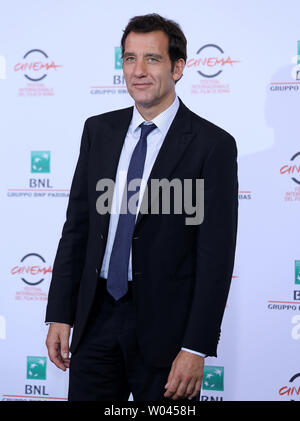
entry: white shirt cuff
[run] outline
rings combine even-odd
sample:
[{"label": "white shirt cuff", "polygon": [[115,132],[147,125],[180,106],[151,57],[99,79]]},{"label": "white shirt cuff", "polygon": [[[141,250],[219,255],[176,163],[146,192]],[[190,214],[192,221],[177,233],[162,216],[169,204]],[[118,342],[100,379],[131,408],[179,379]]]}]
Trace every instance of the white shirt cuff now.
[{"label": "white shirt cuff", "polygon": [[207,355],[196,351],[192,350],[182,347],[181,349],[186,351],[189,352],[190,352],[197,355],[201,356],[205,358]]}]

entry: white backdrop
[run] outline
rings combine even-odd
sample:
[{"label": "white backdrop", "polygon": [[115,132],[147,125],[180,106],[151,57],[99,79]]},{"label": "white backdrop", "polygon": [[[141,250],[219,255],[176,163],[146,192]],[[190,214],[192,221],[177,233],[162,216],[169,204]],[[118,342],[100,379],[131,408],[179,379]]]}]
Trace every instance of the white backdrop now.
[{"label": "white backdrop", "polygon": [[100,0],[1,1],[0,6],[0,172],[1,213],[0,320],[0,400],[66,400],[69,373],[59,371],[48,359],[45,344],[47,328],[44,324],[45,311],[53,261],[65,216],[70,185],[78,156],[80,139],[85,119],[90,116],[133,104],[123,81],[119,57],[120,37],[129,19],[135,15],[155,12],[179,22],[188,40],[188,59],[183,79],[176,85],[178,95],[189,108],[228,131],[236,138],[239,152],[239,226],[236,258],[232,284],[224,317],[217,358],[207,358],[201,400],[300,400],[300,263],[299,236],[300,174],[299,118],[300,92],[300,37],[299,24],[300,4],[298,0],[275,1],[189,0],[182,2],[152,0],[150,7],[137,0],[108,3]]}]

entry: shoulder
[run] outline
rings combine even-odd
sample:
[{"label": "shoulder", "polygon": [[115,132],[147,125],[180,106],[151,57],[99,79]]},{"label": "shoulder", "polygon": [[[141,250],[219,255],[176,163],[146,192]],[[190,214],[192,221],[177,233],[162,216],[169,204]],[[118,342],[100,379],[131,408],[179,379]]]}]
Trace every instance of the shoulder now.
[{"label": "shoulder", "polygon": [[93,129],[99,127],[99,125],[103,125],[120,124],[123,122],[127,123],[128,119],[130,119],[133,111],[133,107],[129,107],[106,112],[88,117],[85,122],[85,126],[89,129]]},{"label": "shoulder", "polygon": [[235,138],[229,132],[212,122],[200,116],[186,107],[188,113],[191,120],[191,128],[192,132],[196,134],[199,142],[206,143],[208,150],[218,149],[219,150],[225,149],[229,149],[236,152],[237,148]]},{"label": "shoulder", "polygon": [[212,122],[200,116],[193,112],[194,111],[189,110],[191,114],[192,124],[194,130],[197,131],[205,131],[209,136],[213,136],[219,139],[228,139],[229,142],[234,140],[234,138],[229,132]]}]

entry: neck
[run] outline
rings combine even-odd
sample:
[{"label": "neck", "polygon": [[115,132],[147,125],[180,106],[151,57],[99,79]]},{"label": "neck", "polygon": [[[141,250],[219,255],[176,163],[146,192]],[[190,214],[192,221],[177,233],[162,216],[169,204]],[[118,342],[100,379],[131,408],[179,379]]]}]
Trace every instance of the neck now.
[{"label": "neck", "polygon": [[146,121],[150,121],[167,109],[174,102],[175,98],[175,91],[172,96],[168,97],[167,100],[161,102],[157,104],[152,104],[149,106],[142,104],[135,103],[136,107],[141,115],[145,120]]}]

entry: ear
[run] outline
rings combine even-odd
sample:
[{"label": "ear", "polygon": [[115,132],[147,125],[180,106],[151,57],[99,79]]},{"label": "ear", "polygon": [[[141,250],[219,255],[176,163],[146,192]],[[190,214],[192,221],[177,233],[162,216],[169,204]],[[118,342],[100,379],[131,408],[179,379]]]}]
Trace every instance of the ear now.
[{"label": "ear", "polygon": [[175,62],[173,72],[173,78],[175,82],[179,80],[182,76],[185,65],[185,62],[183,58],[180,58]]}]

